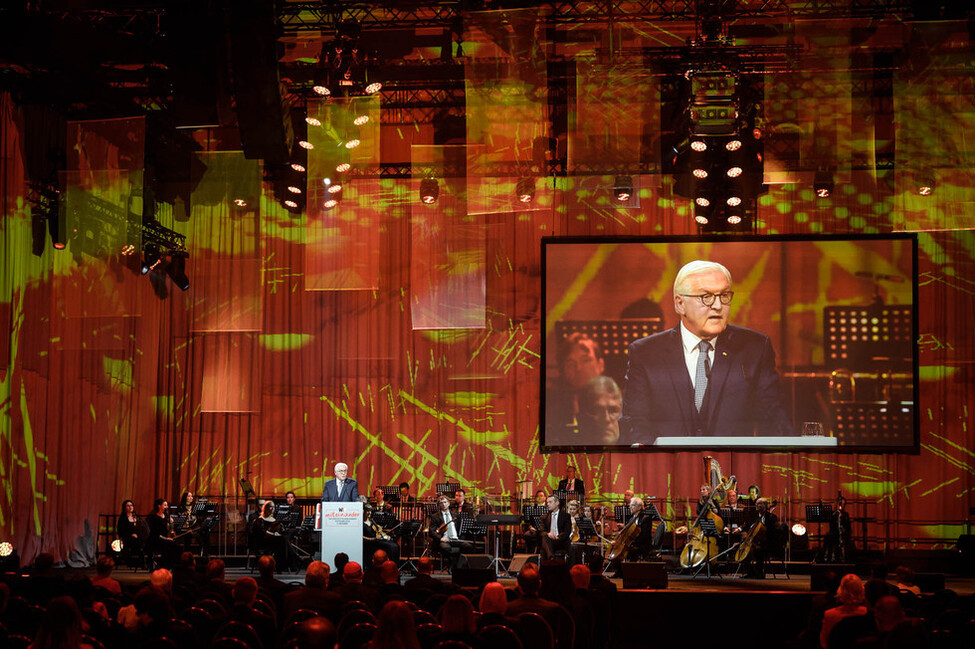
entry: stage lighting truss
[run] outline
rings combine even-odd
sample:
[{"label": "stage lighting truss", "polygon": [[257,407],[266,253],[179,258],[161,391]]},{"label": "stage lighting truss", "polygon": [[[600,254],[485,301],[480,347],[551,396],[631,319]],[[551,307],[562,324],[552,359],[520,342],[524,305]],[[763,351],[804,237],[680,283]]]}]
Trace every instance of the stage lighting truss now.
[{"label": "stage lighting truss", "polygon": [[702,70],[687,72],[691,85],[691,97],[688,109],[688,114],[692,135],[699,136],[732,135],[738,133],[739,109],[738,80],[737,75],[726,70]]},{"label": "stage lighting truss", "polygon": [[341,22],[335,39],[324,44],[319,54],[319,59],[312,86],[313,91],[320,96],[330,97],[349,97],[375,94],[381,90],[383,84],[375,79],[369,80],[369,69],[377,66],[379,61],[375,53],[364,50],[358,42],[361,28],[355,19],[347,18]]}]

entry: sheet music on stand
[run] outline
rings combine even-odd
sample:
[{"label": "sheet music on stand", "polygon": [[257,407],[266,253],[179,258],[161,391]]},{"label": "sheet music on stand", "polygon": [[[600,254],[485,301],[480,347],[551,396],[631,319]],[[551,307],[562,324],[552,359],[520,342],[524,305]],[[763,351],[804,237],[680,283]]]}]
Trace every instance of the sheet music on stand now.
[{"label": "sheet music on stand", "polygon": [[385,501],[392,501],[398,499],[399,493],[399,489],[398,485],[384,485],[377,487],[383,492]]},{"label": "sheet music on stand", "polygon": [[555,490],[554,494],[559,500],[564,509],[569,501],[576,500],[579,502],[580,506],[584,506],[584,494],[576,491]]},{"label": "sheet music on stand", "polygon": [[714,520],[710,518],[702,518],[699,522],[702,531],[706,537],[717,537],[718,535]]},{"label": "sheet music on stand", "polygon": [[522,505],[522,516],[523,522],[534,527],[537,529],[541,529],[541,519],[547,511],[547,507],[544,505]]},{"label": "sheet music on stand", "polygon": [[724,522],[726,528],[734,525],[740,528],[746,527],[745,521],[746,517],[746,510],[739,508],[740,509],[723,508],[719,510],[719,515]]},{"label": "sheet music on stand", "polygon": [[580,542],[584,543],[589,541],[589,539],[594,538],[597,534],[592,519],[581,517],[577,520],[577,531],[580,538]]},{"label": "sheet music on stand", "polygon": [[663,520],[658,510],[653,502],[645,501],[644,509],[646,513],[650,518],[651,522]]},{"label": "sheet music on stand", "polygon": [[431,517],[439,512],[439,503],[423,503],[422,505],[425,510],[425,514],[427,517]]},{"label": "sheet music on stand", "polygon": [[832,505],[828,504],[805,505],[806,522],[827,523],[830,521],[833,512]]},{"label": "sheet music on stand", "polygon": [[373,511],[371,515],[373,522],[380,526],[385,531],[389,532],[397,525],[398,521],[395,515],[389,512],[381,511]]},{"label": "sheet music on stand", "polygon": [[422,520],[406,520],[401,522],[397,531],[399,536],[408,538],[415,537],[422,527]]},{"label": "sheet music on stand", "polygon": [[438,497],[442,495],[446,495],[452,498],[456,491],[460,489],[460,483],[436,483],[436,492]]},{"label": "sheet music on stand", "polygon": [[459,538],[471,538],[475,539],[483,537],[487,535],[487,526],[479,523],[468,514],[459,514],[460,526],[458,533]]},{"label": "sheet music on stand", "polygon": [[617,523],[624,525],[632,518],[632,513],[627,505],[616,505],[614,508],[614,517]]}]

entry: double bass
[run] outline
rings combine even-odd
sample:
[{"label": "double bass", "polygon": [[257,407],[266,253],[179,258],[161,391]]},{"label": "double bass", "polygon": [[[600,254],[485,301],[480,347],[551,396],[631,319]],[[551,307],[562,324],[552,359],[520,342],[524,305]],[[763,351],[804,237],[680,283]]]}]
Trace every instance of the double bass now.
[{"label": "double bass", "polygon": [[[721,533],[724,528],[723,520],[717,513],[715,503],[719,503],[724,500],[725,491],[728,484],[722,476],[718,484],[713,487],[701,511],[690,528],[687,542],[682,550],[680,558],[680,565],[684,568],[693,568],[714,560],[720,552],[716,538],[707,536],[703,528],[702,521],[709,520],[713,522],[716,533]],[[720,475],[720,467],[710,456],[706,456],[704,460],[705,468],[705,479],[714,484],[713,477],[713,468],[717,465],[717,471]],[[734,481],[733,475],[730,481]]]}]

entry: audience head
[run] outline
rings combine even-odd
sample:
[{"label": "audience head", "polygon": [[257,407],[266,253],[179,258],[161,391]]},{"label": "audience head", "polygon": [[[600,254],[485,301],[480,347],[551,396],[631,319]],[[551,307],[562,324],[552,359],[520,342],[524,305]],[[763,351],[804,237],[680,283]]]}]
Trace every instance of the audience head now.
[{"label": "audience head", "polygon": [[115,563],[111,556],[107,555],[100,556],[96,562],[96,572],[99,577],[108,577],[112,572],[115,566]]},{"label": "audience head", "polygon": [[591,577],[590,569],[586,566],[578,563],[570,568],[570,575],[574,586],[576,590],[583,590],[588,589]]},{"label": "audience head", "polygon": [[424,556],[419,559],[416,564],[418,574],[428,575],[432,574],[433,568],[433,562],[430,557]]},{"label": "audience head", "polygon": [[40,649],[82,646],[82,617],[79,609],[74,599],[67,596],[54,598],[49,602],[38,629],[34,642],[31,647]]},{"label": "audience head", "polygon": [[500,583],[494,582],[486,584],[480,596],[478,607],[481,613],[490,613],[505,614],[507,609],[507,595],[504,588]]},{"label": "audience head", "polygon": [[337,643],[337,631],[335,625],[325,617],[316,616],[308,619],[301,623],[297,636],[297,649],[334,649]]},{"label": "audience head", "polygon": [[372,559],[372,566],[375,568],[381,567],[388,559],[388,555],[385,550],[379,549],[374,552]]},{"label": "audience head", "polygon": [[223,561],[219,559],[211,559],[207,565],[207,578],[211,580],[223,580],[225,576],[225,565]]},{"label": "audience head", "polygon": [[181,554],[179,563],[180,567],[195,570],[195,557],[191,551],[186,551]]},{"label": "audience head", "polygon": [[170,614],[169,607],[169,600],[165,592],[154,586],[149,586],[142,589],[137,593],[134,599],[134,604],[135,610],[140,619],[141,624],[145,626],[149,624],[153,621],[161,621],[169,619]]},{"label": "audience head", "polygon": [[51,572],[55,563],[53,554],[46,552],[42,552],[35,557],[33,573],[36,575],[44,575]]},{"label": "audience head", "polygon": [[172,592],[172,573],[167,569],[161,568],[151,572],[149,580],[151,585],[157,588],[168,595]]},{"label": "audience head", "polygon": [[258,588],[257,582],[251,577],[241,577],[235,582],[232,593],[234,603],[241,604],[251,607],[255,602],[257,598]]},{"label": "audience head", "polygon": [[276,559],[271,555],[264,555],[259,558],[257,565],[260,576],[264,579],[272,578],[276,568]]},{"label": "audience head", "polygon": [[340,552],[335,555],[334,560],[334,567],[338,573],[342,574],[346,565],[347,565],[349,561],[349,557],[345,552]]},{"label": "audience head", "polygon": [[868,607],[873,607],[880,598],[887,595],[895,595],[900,591],[884,579],[877,578],[873,578],[864,583],[864,597]]},{"label": "audience head", "polygon": [[444,632],[448,634],[473,634],[476,630],[476,624],[473,606],[467,596],[456,594],[450,596],[444,604],[440,612],[440,621]]},{"label": "audience head", "polygon": [[347,583],[360,583],[363,577],[363,572],[359,563],[351,561],[346,564],[343,570],[343,574],[344,578]]},{"label": "audience head", "polygon": [[380,575],[383,583],[399,584],[400,578],[400,574],[396,562],[387,559],[380,567]]},{"label": "audience head", "polygon": [[879,599],[874,607],[874,616],[878,631],[885,632],[891,631],[894,627],[905,619],[905,613],[899,600],[896,596],[890,595],[885,595]]},{"label": "audience head", "polygon": [[526,564],[519,573],[517,580],[519,589],[523,594],[530,595],[537,595],[541,586],[541,578],[538,568],[533,564]]},{"label": "audience head", "polygon": [[329,578],[329,566],[323,562],[319,561],[312,561],[309,565],[306,571],[305,581],[306,587],[313,588],[323,589],[327,587]]},{"label": "audience head", "polygon": [[836,594],[838,601],[843,604],[858,604],[863,602],[864,598],[864,588],[862,580],[856,575],[851,573],[843,576]]},{"label": "audience head", "polygon": [[604,566],[604,559],[598,554],[594,553],[589,558],[587,562],[587,566],[590,572],[590,581],[592,574],[601,574]]},{"label": "audience head", "polygon": [[539,572],[541,580],[540,597],[563,604],[566,604],[573,594],[575,589],[570,574],[568,565],[565,560],[557,558],[544,561],[540,567]]},{"label": "audience head", "polygon": [[910,586],[914,586],[915,573],[913,569],[905,565],[901,565],[896,568],[896,575],[898,582]]},{"label": "audience head", "polygon": [[377,618],[377,627],[370,645],[371,649],[420,649],[412,609],[405,603],[401,601],[390,601],[383,606]]}]

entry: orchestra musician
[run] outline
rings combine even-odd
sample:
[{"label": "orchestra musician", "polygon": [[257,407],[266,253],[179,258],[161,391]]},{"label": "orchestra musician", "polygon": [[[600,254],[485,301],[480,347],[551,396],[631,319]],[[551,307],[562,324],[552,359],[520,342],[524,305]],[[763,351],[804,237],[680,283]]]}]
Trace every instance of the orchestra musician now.
[{"label": "orchestra musician", "polygon": [[127,499],[122,502],[121,511],[117,520],[116,529],[116,534],[122,545],[122,554],[130,558],[141,559],[143,542],[147,535],[146,523],[138,518],[135,513],[135,507],[132,500]]},{"label": "orchestra musician", "polygon": [[[377,550],[383,549],[391,561],[398,561],[400,555],[399,548],[391,532],[384,529],[373,517],[373,513],[377,511],[387,511],[367,503],[364,508],[363,531],[364,548],[366,556],[372,556]],[[374,491],[382,491],[378,489]]]},{"label": "orchestra musician", "polygon": [[410,494],[410,487],[409,483],[404,481],[398,485],[399,491],[398,502],[401,504],[411,504],[416,502],[416,498]]},{"label": "orchestra musician", "polygon": [[547,496],[546,492],[540,489],[535,492],[534,498],[534,505],[546,505]]},{"label": "orchestra musician", "polygon": [[288,491],[285,496],[285,504],[289,506],[293,511],[296,507],[296,494],[292,491]]},{"label": "orchestra musician", "polygon": [[460,488],[455,491],[454,500],[450,507],[454,514],[472,514],[472,509],[470,503],[466,502],[466,491],[462,488]]},{"label": "orchestra musician", "polygon": [[282,525],[275,517],[275,506],[272,500],[268,500],[263,503],[260,516],[253,523],[253,532],[255,541],[260,552],[269,550],[275,557],[276,564],[286,568],[292,564],[291,547]]},{"label": "orchestra musician", "polygon": [[744,563],[747,577],[759,579],[764,579],[768,559],[772,544],[774,542],[778,517],[770,510],[768,498],[760,497],[755,501],[756,511],[756,519],[748,533],[755,533],[753,549]]},{"label": "orchestra musician", "polygon": [[725,524],[723,532],[727,535],[730,543],[736,542],[740,537],[743,530],[732,512],[740,512],[744,511],[738,499],[738,495],[736,489],[727,489],[726,496],[725,506],[720,509],[719,514]]},{"label": "orchestra musician", "polygon": [[321,499],[324,502],[354,502],[359,500],[359,494],[356,480],[348,477],[348,465],[344,463],[340,462],[334,465],[334,478],[325,482]]},{"label": "orchestra musician", "polygon": [[568,553],[570,545],[571,523],[569,515],[561,510],[561,505],[559,500],[554,494],[547,497],[546,505],[549,511],[541,518],[542,528],[539,532],[541,536],[540,546],[542,559],[545,560],[553,557],[554,555]]},{"label": "orchestra musician", "polygon": [[149,531],[146,547],[150,555],[160,554],[160,565],[167,568],[172,567],[181,550],[175,542],[169,511],[169,505],[165,498],[157,498],[154,502],[153,511],[147,519]]},{"label": "orchestra musician", "polygon": [[716,505],[713,501],[709,503],[712,488],[709,484],[705,483],[700,486],[700,497],[697,504],[696,513],[699,517],[705,509],[708,508],[713,509],[717,513]]},{"label": "orchestra musician", "polygon": [[570,534],[569,561],[571,565],[582,563],[583,555],[588,547],[587,540],[582,537],[580,529],[580,520],[584,518],[591,518],[591,508],[587,507],[584,509],[590,514],[585,516],[578,500],[570,500],[567,504],[566,511],[570,519]]},{"label": "orchestra musician", "polygon": [[655,555],[653,547],[653,521],[645,508],[644,500],[635,496],[630,499],[629,508],[632,516],[631,521],[636,520],[633,524],[639,526],[639,532],[631,543],[626,556],[627,561],[647,560]]},{"label": "orchestra musician", "polygon": [[585,491],[585,487],[584,482],[576,477],[576,468],[570,464],[566,469],[565,477],[558,483],[558,491],[577,494],[584,497]]},{"label": "orchestra musician", "polygon": [[373,498],[372,507],[377,511],[388,512],[392,512],[392,504],[385,501],[385,494],[381,488],[377,487],[372,491]]},{"label": "orchestra musician", "polygon": [[438,548],[443,556],[448,559],[452,570],[458,567],[466,566],[467,561],[463,554],[473,549],[473,543],[459,538],[459,521],[457,513],[451,511],[451,500],[445,495],[441,495],[438,500],[439,511],[431,517],[428,535],[433,546]]},{"label": "orchestra musician", "polygon": [[828,534],[825,540],[826,552],[826,563],[844,563],[849,561],[852,547],[852,539],[850,517],[846,509],[846,499],[839,494],[835,508],[830,517]]}]

